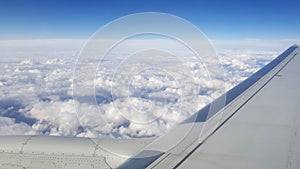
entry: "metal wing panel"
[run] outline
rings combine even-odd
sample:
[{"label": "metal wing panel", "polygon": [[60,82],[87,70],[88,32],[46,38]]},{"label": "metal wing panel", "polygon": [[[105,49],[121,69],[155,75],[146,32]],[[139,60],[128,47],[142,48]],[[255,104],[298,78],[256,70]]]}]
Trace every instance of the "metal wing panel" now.
[{"label": "metal wing panel", "polygon": [[[202,109],[186,120],[167,134],[159,138],[142,150],[143,154],[145,154],[154,150],[160,155],[155,157],[158,159],[145,160],[150,158],[137,155],[126,161],[126,167],[122,165],[118,168],[124,168],[129,166],[132,168],[143,168],[140,164],[146,160],[147,162],[147,168],[174,168],[186,165],[184,168],[190,168],[190,165],[195,165],[194,168],[199,168],[200,163],[200,159],[195,157],[194,155],[199,148],[202,148],[204,143],[218,130],[232,117],[239,113],[240,110],[256,95],[271,81],[276,77],[278,72],[281,72],[284,67],[289,64],[289,62],[293,60],[298,50],[296,46],[292,46],[263,68],[216,100]],[[190,127],[190,131],[187,133],[181,131],[185,128]],[[232,164],[229,159],[224,161],[224,162]],[[211,166],[208,163],[204,168]],[[170,144],[167,146],[162,146],[168,143]],[[179,137],[181,134],[185,138]],[[169,147],[172,145],[177,145],[174,147]],[[283,131],[281,132],[284,134],[287,132]],[[239,129],[243,127],[237,126]],[[220,169],[220,166],[215,167]],[[246,145],[243,142],[242,145]]]},{"label": "metal wing panel", "polygon": [[115,139],[99,139],[68,137],[42,136],[0,136],[0,169],[15,168],[58,168],[56,169],[65,168],[114,168],[122,163],[131,156],[140,151],[145,146],[151,142],[155,138],[117,140]]},{"label": "metal wing panel", "polygon": [[238,168],[247,169],[259,168],[270,169],[280,169],[284,168],[293,169],[300,168],[300,113],[300,70],[299,66],[300,64],[299,47],[295,51],[297,54],[293,56],[289,63],[281,70],[260,90],[238,110],[236,114],[212,135],[180,164],[178,168],[196,168],[215,169],[219,168],[226,169]]}]

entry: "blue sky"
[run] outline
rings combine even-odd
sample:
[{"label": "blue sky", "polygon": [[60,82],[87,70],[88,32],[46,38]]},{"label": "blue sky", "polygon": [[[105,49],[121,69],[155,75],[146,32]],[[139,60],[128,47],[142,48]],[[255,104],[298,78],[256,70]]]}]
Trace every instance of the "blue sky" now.
[{"label": "blue sky", "polygon": [[173,14],[186,19],[196,25],[207,35],[209,39],[300,39],[300,18],[299,1],[286,1],[282,0],[266,1],[251,0],[253,1],[234,0],[205,0],[191,1],[157,0],[145,1],[139,0],[135,1],[113,0],[109,1],[103,0],[103,1],[55,0],[45,0],[41,1],[37,0],[0,0],[0,39],[60,39],[69,38],[84,39],[88,38],[99,28],[105,24],[113,20],[126,15],[139,12],[161,12]]}]

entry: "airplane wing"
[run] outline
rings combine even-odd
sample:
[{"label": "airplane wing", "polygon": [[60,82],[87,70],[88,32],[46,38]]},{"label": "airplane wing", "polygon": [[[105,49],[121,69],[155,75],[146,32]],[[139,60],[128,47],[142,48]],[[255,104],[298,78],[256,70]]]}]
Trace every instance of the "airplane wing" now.
[{"label": "airplane wing", "polygon": [[177,164],[178,168],[219,169],[252,169],[256,168],[267,169],[300,169],[300,71],[300,48],[293,46],[260,71],[250,78],[266,74],[260,78],[244,92],[239,95],[234,102],[224,108],[229,109],[232,113],[231,117],[226,117],[220,125],[207,140],[203,141],[187,155]]},{"label": "airplane wing", "polygon": [[183,122],[173,130],[167,134],[155,140],[149,145],[145,147],[142,151],[122,164],[119,168],[173,168],[234,169],[251,169],[256,168],[271,169],[280,168],[293,169],[300,168],[300,92],[299,88],[300,78],[300,58],[299,54],[300,48],[297,46],[292,46],[279,56],[267,65],[247,79]]},{"label": "airplane wing", "polygon": [[[131,156],[137,153],[146,145],[152,142],[154,138],[134,139],[106,139],[66,137],[52,136],[0,136],[0,169],[106,169],[115,168]],[[118,152],[118,154],[112,153],[114,152]]]},{"label": "airplane wing", "polygon": [[[16,168],[20,169],[29,168],[57,169],[80,168],[84,169],[103,168],[127,168],[131,169],[150,168],[179,168],[230,169],[277,168],[296,169],[300,168],[300,115],[299,111],[300,105],[300,93],[299,89],[300,77],[300,64],[299,47],[295,45],[288,49],[270,63],[250,77],[181,123],[167,134],[157,138],[137,140],[103,140],[84,138],[75,138],[40,136],[0,136],[0,169]],[[112,147],[119,151],[118,155],[109,153],[104,147]]]}]

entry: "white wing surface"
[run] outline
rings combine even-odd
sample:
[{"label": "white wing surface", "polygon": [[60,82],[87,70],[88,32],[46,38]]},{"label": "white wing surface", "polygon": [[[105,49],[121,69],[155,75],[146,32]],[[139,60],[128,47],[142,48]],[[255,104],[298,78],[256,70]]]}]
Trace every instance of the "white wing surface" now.
[{"label": "white wing surface", "polygon": [[142,151],[122,164],[119,168],[173,168],[234,169],[251,169],[255,168],[272,169],[293,169],[300,168],[300,77],[300,48],[296,45],[291,47],[267,65],[253,75],[201,110],[183,122],[169,133],[155,140],[149,145],[145,147]]}]

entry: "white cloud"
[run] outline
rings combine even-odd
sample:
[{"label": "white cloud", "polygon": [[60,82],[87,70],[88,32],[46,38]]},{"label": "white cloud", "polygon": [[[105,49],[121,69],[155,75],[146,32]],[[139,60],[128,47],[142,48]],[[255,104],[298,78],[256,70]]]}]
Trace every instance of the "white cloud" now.
[{"label": "white cloud", "polygon": [[[72,99],[72,83],[73,67],[76,60],[74,54],[83,41],[59,40],[38,40],[34,41],[0,41],[0,49],[9,49],[1,54],[0,71],[0,104],[1,108],[0,125],[0,134],[37,134],[64,135],[112,137],[143,137],[161,135],[178,123],[195,112],[194,110],[188,111],[180,111],[184,101],[183,110],[187,110],[195,104],[199,108],[204,106],[223,93],[221,89],[224,84],[222,80],[224,78],[227,91],[252,74],[279,54],[283,48],[281,44],[287,45],[292,41],[283,41],[276,43],[272,41],[250,40],[242,41],[215,41],[219,50],[220,61],[224,68],[224,77],[209,76],[201,65],[190,60],[186,60],[187,64],[191,69],[194,80],[200,86],[197,98],[193,99],[183,95],[183,89],[186,93],[193,92],[188,90],[187,85],[180,87],[174,78],[162,73],[153,73],[145,71],[136,75],[128,86],[130,97],[122,98],[116,98],[111,91],[111,86],[117,86],[111,75],[113,72],[109,66],[98,70],[94,81],[82,81],[83,86],[95,86],[96,99],[99,105],[93,105],[88,102],[83,102],[85,97],[92,97],[83,92],[77,97],[82,98],[82,102]],[[33,46],[39,45],[38,51],[34,53]],[[179,81],[185,78],[185,76],[178,76]],[[5,59],[9,55],[14,59]],[[7,116],[12,113],[16,116]],[[228,48],[235,45],[241,46]],[[255,46],[260,50],[254,50]],[[76,115],[76,111],[81,112]],[[266,50],[262,50],[265,46]]]},{"label": "white cloud", "polygon": [[32,129],[32,127],[31,126],[26,124],[27,123],[16,123],[16,121],[14,119],[6,117],[0,117],[0,135],[27,135],[36,134]]}]

